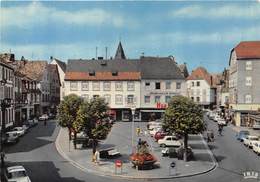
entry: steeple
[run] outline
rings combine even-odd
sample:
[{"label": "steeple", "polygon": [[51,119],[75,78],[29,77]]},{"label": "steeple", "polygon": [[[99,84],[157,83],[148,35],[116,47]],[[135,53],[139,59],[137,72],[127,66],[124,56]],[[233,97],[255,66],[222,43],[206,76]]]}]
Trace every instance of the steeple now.
[{"label": "steeple", "polygon": [[126,58],[122,45],[120,40],[115,56],[115,59],[126,59]]}]

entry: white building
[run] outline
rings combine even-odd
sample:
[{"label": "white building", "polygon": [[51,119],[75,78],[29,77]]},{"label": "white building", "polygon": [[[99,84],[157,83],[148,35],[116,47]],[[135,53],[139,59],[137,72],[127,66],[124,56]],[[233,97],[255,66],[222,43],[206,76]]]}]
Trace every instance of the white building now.
[{"label": "white building", "polygon": [[213,77],[208,73],[206,69],[202,67],[199,67],[193,71],[189,77],[187,77],[187,89],[188,97],[189,97],[194,101],[200,105],[205,108],[212,108],[213,106],[216,102],[216,89],[213,82]]},{"label": "white building", "polygon": [[60,100],[63,100],[63,98],[65,94],[64,87],[65,89],[65,81],[64,83],[66,68],[66,63],[63,62],[55,58],[51,57],[51,63],[49,64],[53,64],[58,66],[58,70],[60,81],[61,86],[60,89]]}]

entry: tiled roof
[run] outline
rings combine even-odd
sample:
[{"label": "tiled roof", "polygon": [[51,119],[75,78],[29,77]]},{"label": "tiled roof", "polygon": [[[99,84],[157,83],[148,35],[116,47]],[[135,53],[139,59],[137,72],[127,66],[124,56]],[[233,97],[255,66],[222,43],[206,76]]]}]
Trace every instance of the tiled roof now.
[{"label": "tiled roof", "polygon": [[[141,57],[140,59],[136,59],[130,60],[131,59],[124,60],[120,59],[116,60],[68,60],[68,64],[65,79],[86,80],[86,79],[95,80],[101,79],[102,80],[114,80],[121,79],[119,80],[138,79],[185,79],[181,72],[176,63],[172,58],[167,57],[163,58],[155,57]],[[95,72],[96,76],[88,76],[89,72]],[[112,76],[112,72],[118,72],[118,76]]]},{"label": "tiled roof", "polygon": [[24,62],[25,64],[21,66],[19,70],[21,73],[34,80],[40,81],[41,80],[45,69],[48,64],[47,61],[26,61]]},{"label": "tiled roof", "polygon": [[208,73],[206,69],[202,67],[200,67],[196,68],[196,69],[192,71],[191,75],[187,77],[187,80],[206,80],[209,85],[212,86],[213,86],[211,79],[212,79],[210,74]]},{"label": "tiled roof", "polygon": [[234,49],[236,53],[237,59],[260,59],[260,41],[242,41],[244,42],[240,42]]},{"label": "tiled roof", "polygon": [[63,71],[64,72],[66,72],[66,63],[63,62],[55,58],[54,59]]},{"label": "tiled roof", "polygon": [[89,72],[66,72],[65,79],[66,80],[140,80],[140,72],[118,72],[118,74],[117,76],[113,76],[111,72],[95,72],[95,76],[91,76],[90,77]]}]

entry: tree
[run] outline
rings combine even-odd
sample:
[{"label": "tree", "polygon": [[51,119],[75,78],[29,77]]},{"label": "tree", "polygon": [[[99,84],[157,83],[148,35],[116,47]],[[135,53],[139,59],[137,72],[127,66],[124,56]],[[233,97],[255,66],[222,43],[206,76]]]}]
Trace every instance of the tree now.
[{"label": "tree", "polygon": [[168,132],[181,134],[184,138],[184,161],[187,161],[187,156],[188,138],[188,134],[197,134],[202,132],[205,128],[203,121],[203,113],[201,108],[189,98],[182,96],[174,96],[168,105],[168,108],[166,109],[163,124],[163,128]]},{"label": "tree", "polygon": [[[85,101],[80,107],[77,113],[78,116],[76,121],[74,124],[74,128],[80,129],[78,130],[84,129],[87,135],[94,140],[94,143],[96,143],[96,139],[99,139],[100,135],[104,137],[108,133],[110,128],[107,124],[106,119],[108,119],[108,112],[107,114],[108,108],[109,110],[108,105],[103,98],[95,98],[88,101],[90,102]],[[95,150],[95,144],[92,149]]]},{"label": "tree", "polygon": [[77,113],[79,109],[83,102],[83,100],[78,96],[74,94],[70,94],[70,95],[64,97],[63,101],[59,104],[58,109],[58,117],[59,125],[63,127],[67,127],[69,131],[69,140],[71,140],[71,133],[73,130],[75,136],[78,131],[78,127],[76,127],[75,123],[77,119]]}]

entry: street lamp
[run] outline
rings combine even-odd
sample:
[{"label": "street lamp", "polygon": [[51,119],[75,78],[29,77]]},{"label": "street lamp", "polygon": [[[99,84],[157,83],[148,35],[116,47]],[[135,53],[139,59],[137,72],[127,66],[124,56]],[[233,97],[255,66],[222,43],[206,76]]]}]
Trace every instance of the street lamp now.
[{"label": "street lamp", "polygon": [[132,119],[132,154],[134,151],[134,121],[135,109],[137,109],[133,106],[131,107]]}]

